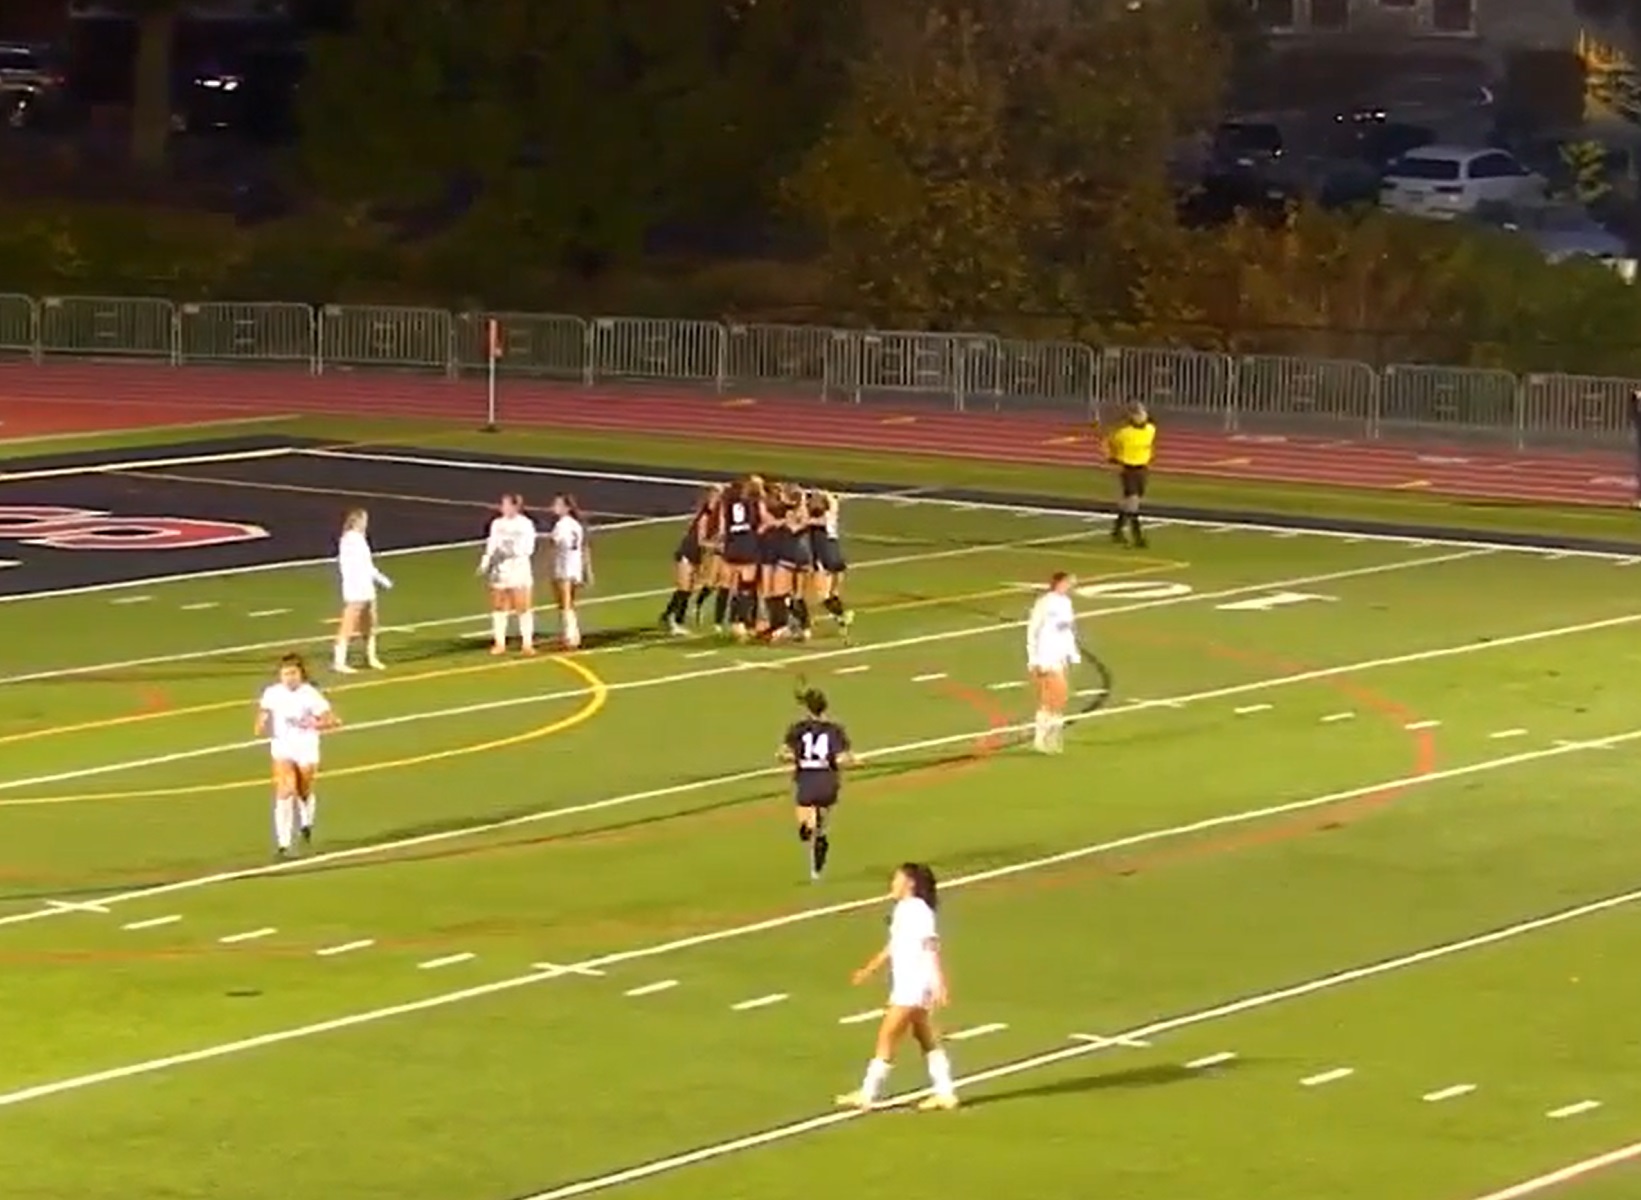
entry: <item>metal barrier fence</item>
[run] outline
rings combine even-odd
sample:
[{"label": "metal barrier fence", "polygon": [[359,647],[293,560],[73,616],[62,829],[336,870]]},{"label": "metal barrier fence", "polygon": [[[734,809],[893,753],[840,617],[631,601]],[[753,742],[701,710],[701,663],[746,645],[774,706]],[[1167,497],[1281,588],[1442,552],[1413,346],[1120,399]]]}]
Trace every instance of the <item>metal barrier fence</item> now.
[{"label": "metal barrier fence", "polygon": [[970,410],[1050,409],[1083,416],[1135,399],[1163,413],[1212,422],[1227,432],[1248,434],[1292,430],[1355,438],[1415,434],[1502,439],[1517,445],[1614,441],[1631,436],[1628,396],[1641,380],[1414,364],[1374,367],[1356,360],[1207,352],[1175,347],[1092,346],[1074,342],[1009,340],[994,335],[533,313],[456,313],[428,308],[216,302],[178,304],[155,298],[65,296],[42,298],[0,293],[0,354],[34,359],[147,359],[178,365],[296,364],[315,374],[360,369],[414,371],[458,378],[490,367],[492,321],[497,329],[498,377],[602,383],[682,385],[713,392],[752,391],[857,403],[891,400]]}]

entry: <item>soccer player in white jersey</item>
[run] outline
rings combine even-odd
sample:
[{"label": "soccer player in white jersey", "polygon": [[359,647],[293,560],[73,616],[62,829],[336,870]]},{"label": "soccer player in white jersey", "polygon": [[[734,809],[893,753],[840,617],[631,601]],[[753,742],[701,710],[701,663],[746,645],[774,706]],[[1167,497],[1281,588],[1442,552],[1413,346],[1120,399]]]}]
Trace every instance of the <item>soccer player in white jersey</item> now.
[{"label": "soccer player in white jersey", "polygon": [[1035,692],[1037,706],[1034,721],[1034,749],[1042,753],[1057,753],[1062,750],[1066,708],[1069,697],[1068,670],[1081,659],[1076,636],[1076,617],[1070,597],[1076,579],[1067,572],[1057,572],[1051,577],[1048,590],[1035,601],[1028,620],[1026,637],[1028,670]]},{"label": "soccer player in white jersey", "polygon": [[561,638],[564,648],[573,650],[580,647],[581,635],[576,607],[580,588],[592,582],[590,550],[587,543],[586,528],[574,496],[566,493],[554,497],[550,508],[555,520],[549,535],[553,553],[552,566],[552,580],[561,623]]},{"label": "soccer player in white jersey", "polygon": [[909,1031],[924,1053],[930,1079],[930,1093],[918,1106],[925,1110],[954,1109],[958,1104],[950,1060],[942,1044],[932,1013],[949,1002],[936,924],[937,886],[934,872],[923,863],[902,863],[891,880],[890,897],[894,902],[887,945],[853,975],[856,985],[869,981],[887,962],[890,970],[890,994],[878,1032],[873,1054],[858,1090],[836,1097],[840,1106],[867,1109],[877,1104],[889,1074],[895,1049]]},{"label": "soccer player in white jersey", "polygon": [[342,598],[342,605],[333,654],[333,668],[340,673],[352,673],[355,669],[348,664],[349,646],[355,635],[363,639],[367,664],[371,669],[383,669],[377,650],[377,588],[392,589],[392,581],[375,566],[373,554],[367,538],[368,514],[362,507],[347,512],[339,540],[337,558]]},{"label": "soccer player in white jersey", "polygon": [[492,655],[506,653],[509,616],[516,617],[522,653],[534,655],[533,558],[538,538],[536,524],[524,513],[522,497],[514,492],[501,497],[498,516],[492,520],[478,570],[487,579],[491,596],[491,615],[493,638]]},{"label": "soccer player in white jersey", "polygon": [[269,739],[274,791],[274,828],[277,854],[282,858],[290,856],[298,833],[305,844],[312,841],[317,801],[315,787],[320,757],[321,735],[339,724],[329,703],[310,681],[304,661],[299,655],[289,654],[280,659],[277,682],[267,687],[261,695],[255,726],[255,736]]}]

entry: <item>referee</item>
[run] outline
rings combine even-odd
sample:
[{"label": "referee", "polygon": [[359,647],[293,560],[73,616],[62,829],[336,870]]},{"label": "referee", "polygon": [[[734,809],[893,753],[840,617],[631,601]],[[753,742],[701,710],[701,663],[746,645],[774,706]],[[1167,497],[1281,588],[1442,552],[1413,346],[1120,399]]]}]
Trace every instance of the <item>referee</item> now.
[{"label": "referee", "polygon": [[1147,488],[1149,469],[1154,453],[1156,427],[1143,404],[1136,402],[1129,406],[1125,422],[1111,431],[1106,442],[1109,461],[1119,469],[1121,493],[1117,517],[1110,531],[1113,542],[1144,548],[1148,545],[1141,526],[1140,508]]}]

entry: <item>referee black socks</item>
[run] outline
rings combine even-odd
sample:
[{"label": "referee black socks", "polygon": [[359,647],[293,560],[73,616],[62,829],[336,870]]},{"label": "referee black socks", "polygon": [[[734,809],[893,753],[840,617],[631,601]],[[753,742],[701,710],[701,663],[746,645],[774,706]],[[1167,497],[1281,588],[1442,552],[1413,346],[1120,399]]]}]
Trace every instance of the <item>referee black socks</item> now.
[{"label": "referee black socks", "polygon": [[663,622],[670,623],[683,623],[687,617],[690,595],[687,589],[675,589],[662,615]]},{"label": "referee black socks", "polygon": [[819,832],[814,838],[813,844],[812,865],[814,874],[818,876],[824,871],[829,853],[830,843],[828,835]]},{"label": "referee black socks", "polygon": [[724,587],[716,588],[714,611],[714,625],[723,626],[728,618],[731,601],[731,589]]}]

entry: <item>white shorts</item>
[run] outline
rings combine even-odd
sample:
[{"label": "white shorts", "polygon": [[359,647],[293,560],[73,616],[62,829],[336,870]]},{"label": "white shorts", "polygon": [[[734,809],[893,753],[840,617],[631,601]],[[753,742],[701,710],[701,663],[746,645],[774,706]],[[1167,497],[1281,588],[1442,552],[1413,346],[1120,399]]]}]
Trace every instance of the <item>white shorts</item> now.
[{"label": "white shorts", "polygon": [[344,581],[342,587],[342,600],[345,605],[367,605],[374,604],[377,599],[377,590],[374,581],[360,581],[354,582]]},{"label": "white shorts", "polygon": [[529,590],[533,588],[533,573],[531,564],[528,560],[508,559],[493,567],[490,573],[490,586],[493,590],[514,591]]},{"label": "white shorts", "polygon": [[934,980],[928,976],[919,974],[906,978],[892,977],[888,1003],[890,1007],[927,1009],[933,1006]]},{"label": "white shorts", "polygon": [[578,585],[585,583],[585,564],[581,555],[575,554],[556,560],[554,564],[553,575],[554,580],[560,582],[566,582]]},{"label": "white shorts", "polygon": [[277,763],[289,763],[303,770],[311,770],[319,765],[320,755],[320,746],[315,741],[277,741],[270,743],[271,759]]},{"label": "white shorts", "polygon": [[1064,675],[1077,660],[1074,656],[1063,654],[1041,654],[1035,653],[1028,656],[1028,670],[1036,672]]}]

